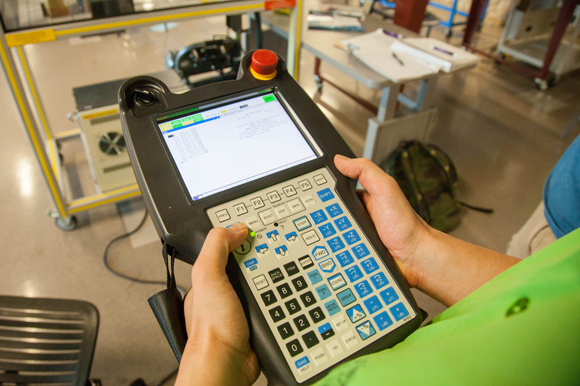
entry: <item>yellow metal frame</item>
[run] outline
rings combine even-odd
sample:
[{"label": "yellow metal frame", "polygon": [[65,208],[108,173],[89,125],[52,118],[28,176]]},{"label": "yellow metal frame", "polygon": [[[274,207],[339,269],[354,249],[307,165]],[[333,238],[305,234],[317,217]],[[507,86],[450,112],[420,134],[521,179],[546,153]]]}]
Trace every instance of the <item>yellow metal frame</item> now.
[{"label": "yellow metal frame", "polygon": [[[93,21],[84,21],[21,32],[6,33],[0,30],[0,56],[6,77],[27,133],[57,210],[53,213],[64,220],[73,214],[99,206],[131,198],[140,195],[138,186],[134,185],[108,192],[85,197],[67,202],[59,184],[60,178],[59,156],[55,146],[60,141],[80,136],[81,130],[75,129],[53,135],[49,127],[35,83],[22,47],[29,44],[36,44],[77,35],[93,34],[99,32],[124,29],[139,26],[224,14],[237,14],[264,10],[264,3],[256,0],[251,1],[239,0],[251,4],[221,7],[217,3],[196,5],[187,8],[200,7],[210,7],[207,9],[178,11],[169,9],[126,16],[124,20],[112,22],[105,19]],[[296,80],[298,76],[301,32],[303,12],[302,7],[303,0],[296,0],[296,4],[290,13],[290,27],[288,57],[289,70]],[[39,125],[49,146],[43,146],[43,139],[38,127]],[[31,102],[27,98],[23,83],[27,86]],[[16,63],[20,66],[21,74],[16,71]],[[33,112],[35,112],[39,122],[34,119]],[[156,16],[151,16],[153,12],[161,14]]]}]

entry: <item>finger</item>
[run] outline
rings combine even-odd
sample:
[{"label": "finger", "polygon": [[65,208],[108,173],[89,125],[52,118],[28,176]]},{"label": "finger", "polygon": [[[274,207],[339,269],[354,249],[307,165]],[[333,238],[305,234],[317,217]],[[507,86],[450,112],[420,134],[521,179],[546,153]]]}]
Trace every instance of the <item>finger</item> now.
[{"label": "finger", "polygon": [[241,223],[237,223],[228,228],[215,228],[210,231],[204,243],[202,250],[193,268],[197,267],[204,270],[204,274],[223,273],[227,262],[228,254],[240,246],[244,241],[248,231],[247,227]]},{"label": "finger", "polygon": [[368,201],[370,200],[370,196],[368,192],[365,190],[357,190],[357,194],[361,202],[362,202],[365,207],[367,207]]},{"label": "finger", "polygon": [[383,183],[391,184],[392,178],[389,176],[375,164],[366,158],[352,159],[340,155],[336,155],[334,160],[337,168],[341,173],[350,178],[359,180],[360,184],[367,190],[370,195],[376,194],[383,190]]}]

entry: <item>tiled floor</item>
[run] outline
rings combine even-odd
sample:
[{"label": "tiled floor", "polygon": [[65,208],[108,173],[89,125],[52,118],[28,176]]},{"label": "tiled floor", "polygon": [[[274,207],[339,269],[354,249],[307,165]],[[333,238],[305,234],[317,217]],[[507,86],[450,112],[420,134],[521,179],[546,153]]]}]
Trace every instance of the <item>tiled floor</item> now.
[{"label": "tiled floor", "polygon": [[[2,268],[0,272],[0,294],[81,299],[92,302],[99,309],[101,321],[92,374],[106,385],[127,385],[135,378],[142,377],[150,384],[157,382],[176,367],[176,362],[146,302],[147,298],[161,288],[123,281],[107,272],[102,263],[102,253],[109,240],[126,231],[115,205],[107,205],[79,214],[80,228],[68,234],[57,229],[45,214],[52,204],[41,174],[23,129],[11,96],[2,79],[0,96],[1,132],[4,149],[0,153],[0,195]],[[438,82],[435,101],[440,114],[430,140],[450,154],[459,171],[459,198],[469,203],[494,208],[492,216],[467,210],[460,226],[452,235],[503,252],[510,237],[523,223],[540,201],[542,186],[550,170],[571,141],[580,131],[580,125],[564,140],[558,136],[580,111],[580,73],[562,77],[560,84],[545,92],[537,91],[531,79],[484,59],[476,69],[441,77]],[[75,106],[71,91],[73,87],[163,70],[163,54],[169,49],[225,32],[223,17],[216,17],[181,24],[164,34],[138,29],[119,36],[113,35],[83,39],[75,38],[26,48],[51,127],[57,132],[77,127],[65,117]],[[361,154],[369,113],[353,103],[327,84],[322,95],[315,96],[321,107],[357,154]],[[164,269],[157,242],[134,248],[124,240],[111,251],[111,264],[120,270],[141,278],[164,279]],[[80,143],[70,142],[63,145],[66,168],[83,194],[95,192]],[[312,96],[317,89],[311,77],[314,59],[309,53],[303,53],[301,83]],[[379,95],[341,77],[341,84],[376,102]],[[419,296],[419,303],[433,315],[441,311],[444,307],[424,296]],[[184,264],[178,264],[178,281],[186,287],[189,283],[189,268]],[[336,79],[342,75],[324,66],[323,71]],[[138,209],[140,202],[136,200],[130,203]],[[434,31],[436,37],[444,36],[440,31]]]}]

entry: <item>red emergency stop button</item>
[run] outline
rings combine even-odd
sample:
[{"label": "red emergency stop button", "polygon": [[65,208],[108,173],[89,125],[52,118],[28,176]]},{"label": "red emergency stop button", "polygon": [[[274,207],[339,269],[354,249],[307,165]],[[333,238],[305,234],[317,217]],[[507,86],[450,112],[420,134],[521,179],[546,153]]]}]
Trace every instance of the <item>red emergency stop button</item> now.
[{"label": "red emergency stop button", "polygon": [[263,80],[271,80],[276,76],[277,72],[276,70],[278,59],[277,55],[273,52],[265,49],[261,49],[254,52],[252,56],[252,62],[250,70],[252,74],[256,79]]}]

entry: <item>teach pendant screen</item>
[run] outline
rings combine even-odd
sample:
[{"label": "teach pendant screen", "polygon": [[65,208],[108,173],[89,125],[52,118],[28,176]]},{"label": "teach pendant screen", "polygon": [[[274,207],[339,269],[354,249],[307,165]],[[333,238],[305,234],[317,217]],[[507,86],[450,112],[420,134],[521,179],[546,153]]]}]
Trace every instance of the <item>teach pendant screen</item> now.
[{"label": "teach pendant screen", "polygon": [[317,158],[316,154],[274,93],[269,93],[199,112],[166,121],[159,124],[160,130],[188,191],[194,201]]}]

